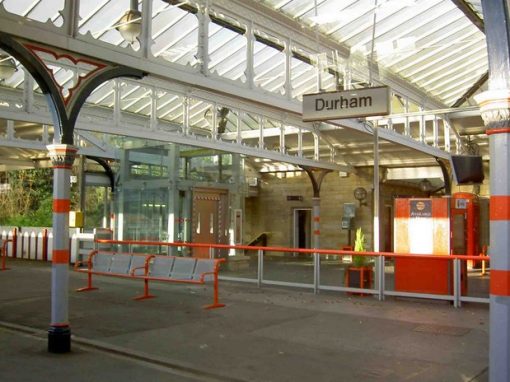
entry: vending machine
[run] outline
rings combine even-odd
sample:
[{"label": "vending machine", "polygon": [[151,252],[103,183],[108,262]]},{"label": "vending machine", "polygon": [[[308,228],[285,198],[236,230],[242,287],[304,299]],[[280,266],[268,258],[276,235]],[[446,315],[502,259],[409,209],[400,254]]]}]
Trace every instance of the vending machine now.
[{"label": "vending machine", "polygon": [[[394,252],[413,255],[448,255],[450,251],[450,221],[449,216],[450,198],[399,198],[395,200],[394,235]],[[410,257],[412,258],[395,258],[395,290],[399,291],[430,294],[448,294],[450,289],[450,282],[451,266],[450,261]]]},{"label": "vending machine", "polygon": [[[451,196],[432,198],[395,198],[394,235],[394,252],[413,255],[473,255],[478,254],[478,229],[479,215],[478,200],[475,194],[464,193],[456,193]],[[395,258],[395,290],[409,292],[429,294],[451,294],[453,289],[453,261],[428,258],[411,258]],[[467,262],[463,261],[461,265],[461,294],[467,294]]]}]

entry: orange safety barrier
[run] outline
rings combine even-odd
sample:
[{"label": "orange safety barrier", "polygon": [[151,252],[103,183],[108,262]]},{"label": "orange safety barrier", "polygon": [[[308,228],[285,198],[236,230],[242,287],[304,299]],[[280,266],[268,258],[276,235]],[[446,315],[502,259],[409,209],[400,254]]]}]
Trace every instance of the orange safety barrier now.
[{"label": "orange safety barrier", "polygon": [[[213,303],[203,307],[206,309],[211,309],[224,307],[224,304],[219,303],[219,290],[218,275],[220,263],[224,262],[224,259],[207,259],[169,256],[146,254],[130,254],[114,252],[100,251],[94,250],[90,254],[86,264],[87,268],[79,268],[86,263],[80,262],[76,262],[74,267],[75,271],[87,273],[88,277],[87,286],[76,290],[80,292],[98,289],[92,285],[92,275],[101,275],[135,279],[142,279],[144,282],[144,291],[142,295],[132,298],[135,300],[142,300],[156,297],[149,292],[149,281],[158,281],[175,283],[198,284],[205,284],[207,276],[213,276],[214,290]],[[180,273],[174,272],[172,268],[177,268],[177,264],[184,264],[188,267]],[[159,263],[164,263],[160,268],[166,268],[168,273],[164,274],[163,269],[158,269]],[[114,264],[116,257],[121,258],[120,265]],[[97,257],[102,257],[101,262],[95,261]],[[144,271],[140,275],[138,271]],[[183,276],[182,279],[175,276]],[[143,261],[143,265],[138,265]]]},{"label": "orange safety barrier", "polygon": [[10,269],[6,267],[7,248],[7,245],[10,241],[12,244],[13,240],[9,239],[7,239],[3,241],[3,245],[1,249],[0,248],[1,253],[0,254],[2,258],[2,265],[0,269],[0,271],[4,271]]},{"label": "orange safety barrier", "polygon": [[469,260],[489,261],[489,256],[445,255],[421,254],[409,253],[405,253],[362,251],[342,250],[328,249],[298,248],[284,247],[255,246],[237,245],[202,243],[174,242],[166,242],[125,240],[126,241],[117,240],[97,239],[94,243],[103,244],[136,245],[145,246],[176,247],[198,247],[216,249],[229,249],[251,251],[256,251],[261,250],[265,252],[288,252],[306,254],[311,255],[315,254],[322,255],[350,255],[372,257],[401,258],[408,258],[438,260],[454,260],[456,259],[464,261]]},{"label": "orange safety barrier", "polygon": [[[410,259],[426,264],[440,262],[452,262],[454,269],[456,262],[462,263],[468,260],[487,261],[490,259],[486,256],[454,255],[441,255],[408,253],[376,252],[367,251],[359,252],[350,250],[316,249],[252,246],[203,243],[167,242],[161,242],[106,240],[98,239],[96,243],[101,244],[120,245],[128,247],[143,246],[156,246],[160,248],[169,247],[189,247],[194,248],[196,247],[207,248],[210,259],[215,258],[215,250],[223,251],[228,250],[233,250],[256,251],[262,254],[269,252],[284,252],[311,255],[315,256],[332,255],[348,255],[360,257],[368,256],[367,257],[383,259]],[[453,295],[454,299],[466,293],[461,284],[463,275],[461,273],[457,278],[457,273],[452,274],[449,270],[447,274],[442,274],[436,277],[440,279],[443,288],[446,284],[448,289],[442,288],[440,293],[430,292],[421,285],[419,290],[412,290],[408,292],[419,294],[436,294]],[[359,289],[372,289],[372,287],[361,286],[348,286],[349,292]],[[371,293],[378,293],[384,296],[384,290],[379,288],[373,289]],[[320,285],[314,283],[314,288],[318,290]],[[450,277],[453,277],[453,283],[450,284]],[[376,268],[375,271],[380,273],[380,269]],[[404,274],[408,271],[404,269]],[[460,289],[457,290],[458,284]]]}]

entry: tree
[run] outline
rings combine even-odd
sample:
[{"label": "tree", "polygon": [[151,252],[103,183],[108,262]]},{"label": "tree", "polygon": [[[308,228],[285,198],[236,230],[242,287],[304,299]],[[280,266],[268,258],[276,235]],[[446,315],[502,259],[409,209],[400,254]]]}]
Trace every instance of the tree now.
[{"label": "tree", "polygon": [[32,169],[26,170],[12,171],[5,173],[6,183],[10,186],[6,190],[0,193],[0,224],[4,225],[23,226],[51,226],[52,222],[52,184],[53,174],[52,169]]}]

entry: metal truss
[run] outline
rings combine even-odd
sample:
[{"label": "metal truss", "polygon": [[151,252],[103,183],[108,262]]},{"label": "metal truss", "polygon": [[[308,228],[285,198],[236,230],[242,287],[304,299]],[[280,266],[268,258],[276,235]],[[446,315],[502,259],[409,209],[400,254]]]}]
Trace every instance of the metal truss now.
[{"label": "metal truss", "polygon": [[[276,13],[266,17],[255,3],[246,4],[236,1],[214,1],[214,7],[207,7],[208,3],[194,2],[199,10],[197,27],[201,32],[197,47],[197,61],[195,65],[180,65],[157,56],[151,48],[152,38],[150,18],[152,1],[143,0],[142,40],[137,49],[125,44],[108,43],[90,33],[80,34],[78,22],[79,10],[74,1],[66,1],[62,12],[63,20],[60,27],[50,20],[46,22],[20,24],[21,17],[7,12],[0,3],[0,15],[3,19],[0,29],[28,39],[35,39],[59,48],[144,70],[151,75],[142,81],[116,80],[107,83],[94,91],[81,113],[76,128],[82,131],[97,131],[99,125],[102,132],[142,138],[148,138],[227,151],[305,166],[351,172],[352,167],[342,154],[343,143],[337,141],[326,132],[347,128],[371,134],[364,121],[344,120],[314,125],[300,121],[301,105],[295,97],[297,83],[316,83],[316,78],[309,75],[293,78],[290,68],[291,63],[305,47],[316,46],[315,54],[332,49],[345,53],[345,48],[331,41],[321,38],[314,39],[294,21],[285,19]],[[450,150],[450,134],[455,134],[445,118],[435,117],[436,123],[424,114],[424,117],[407,115],[401,129],[397,117],[378,121],[381,139],[396,143],[436,157],[448,158]],[[230,17],[246,27],[246,67],[243,73],[245,78],[229,79],[207,66],[213,59],[214,52],[207,47],[212,43],[206,37],[211,19],[225,20]],[[12,87],[23,87],[23,95],[12,95],[7,88],[0,114],[5,118],[50,124],[47,107],[31,92],[33,80],[26,75]],[[276,87],[269,78],[266,84],[256,83],[256,76],[266,73],[254,61],[254,41],[264,41],[265,46],[276,47],[271,54],[276,55],[281,43],[285,79]],[[422,107],[438,107],[442,106],[414,88],[389,75],[383,79],[393,90],[409,99],[419,99]],[[49,64],[73,75],[63,81],[63,85],[79,75],[71,65],[50,60]],[[353,70],[344,74],[344,81],[355,76],[362,80],[364,75]],[[413,134],[415,123],[414,118],[419,118],[419,134]],[[285,37],[289,30],[296,32],[291,39]],[[280,84],[283,90],[281,94],[276,92]],[[461,143],[460,139],[455,141],[458,149]],[[104,155],[113,155],[109,149]],[[227,115],[221,115],[222,111],[228,110]]]}]

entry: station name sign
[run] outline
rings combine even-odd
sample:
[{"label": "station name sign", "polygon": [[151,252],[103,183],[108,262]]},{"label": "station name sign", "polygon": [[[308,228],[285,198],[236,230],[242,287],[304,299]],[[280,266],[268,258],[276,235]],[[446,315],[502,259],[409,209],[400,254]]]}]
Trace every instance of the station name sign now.
[{"label": "station name sign", "polygon": [[390,94],[389,87],[384,86],[335,92],[327,92],[303,95],[303,121],[309,122],[314,121],[373,116],[380,116],[390,114]]}]

